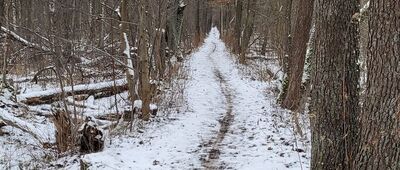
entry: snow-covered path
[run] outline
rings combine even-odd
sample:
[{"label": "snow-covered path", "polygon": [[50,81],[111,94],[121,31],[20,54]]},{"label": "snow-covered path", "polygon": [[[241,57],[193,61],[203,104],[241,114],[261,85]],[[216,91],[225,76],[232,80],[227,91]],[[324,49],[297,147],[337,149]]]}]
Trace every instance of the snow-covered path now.
[{"label": "snow-covered path", "polygon": [[308,169],[309,148],[300,146],[287,124],[277,122],[277,118],[284,123],[282,114],[288,114],[274,106],[275,99],[273,95],[268,93],[269,84],[243,78],[233,59],[228,52],[224,44],[219,38],[219,31],[214,28],[202,47],[197,52],[193,54],[188,62],[190,74],[188,85],[185,94],[189,109],[184,115],[179,115],[176,120],[161,126],[149,127],[145,135],[138,138],[122,139],[115,141],[102,152],[83,156],[83,160],[90,163],[93,169],[204,169],[246,169],[250,170],[287,169]]}]

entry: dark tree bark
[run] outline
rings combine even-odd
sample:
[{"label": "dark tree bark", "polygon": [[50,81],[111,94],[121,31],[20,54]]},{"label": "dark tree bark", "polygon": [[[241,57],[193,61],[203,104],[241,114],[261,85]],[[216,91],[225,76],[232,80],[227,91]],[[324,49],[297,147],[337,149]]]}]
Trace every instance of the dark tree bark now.
[{"label": "dark tree bark", "polygon": [[197,1],[196,6],[195,23],[196,27],[195,25],[195,29],[196,33],[195,31],[194,43],[197,48],[200,44],[201,38],[201,30],[200,21],[201,23],[200,18],[200,9],[201,1]]},{"label": "dark tree bark", "polygon": [[[20,0],[21,6],[21,18],[22,26],[28,29],[32,29],[32,0],[26,1],[28,0],[22,0],[21,2]],[[26,34],[26,39],[30,41],[32,40],[31,38],[31,34]]]},{"label": "dark tree bark", "polygon": [[289,62],[290,57],[292,48],[291,44],[291,40],[292,20],[292,0],[285,0],[285,4],[284,21],[285,21],[283,35],[283,48],[284,52],[283,61],[283,69],[289,78],[290,77],[290,73]]},{"label": "dark tree bark", "polygon": [[309,39],[312,20],[313,9],[314,5],[314,0],[299,0],[299,3],[297,15],[298,16],[294,26],[295,30],[293,33],[293,47],[291,51],[291,57],[289,61],[291,72],[289,79],[287,93],[284,100],[282,104],[283,107],[292,110],[298,109],[300,103],[301,95],[302,77],[304,69],[306,51],[307,49],[307,44]]},{"label": "dark tree bark", "polygon": [[357,1],[339,0],[316,0],[316,9],[315,56],[312,67],[312,88],[311,95],[310,112],[312,131],[312,153],[311,168],[316,170],[325,169],[351,169],[351,161],[354,157],[355,144],[357,137],[355,130],[357,126],[356,118],[358,115],[358,90],[357,90],[359,75],[357,63],[359,53],[358,46],[358,39],[357,24],[352,21],[352,16],[358,11],[357,6]]},{"label": "dark tree bark", "polygon": [[0,27],[2,27],[5,20],[4,13],[4,0],[0,0]]},{"label": "dark tree bark", "polygon": [[235,42],[233,48],[233,52],[237,54],[239,54],[241,50],[240,49],[241,45],[241,41],[242,23],[242,18],[243,4],[242,0],[238,0],[236,1],[235,16],[235,28],[234,26]]},{"label": "dark tree bark", "polygon": [[[0,51],[2,51],[2,64],[1,71],[0,90],[2,90],[2,88],[6,88],[8,87],[7,78],[7,72],[9,53],[9,47],[8,38],[9,37],[5,36],[3,42],[1,42],[3,50],[1,50]],[[0,28],[3,27],[7,27],[8,24],[6,18],[7,13],[6,11],[8,7],[6,6],[8,6],[4,0],[0,0]],[[1,28],[0,30],[1,32]]]},{"label": "dark tree bark", "polygon": [[255,12],[253,8],[256,6],[256,0],[248,0],[247,3],[247,13],[246,18],[244,31],[242,40],[241,45],[240,60],[239,60],[241,64],[245,64],[246,62],[246,52],[249,46],[251,37],[253,33],[254,22],[255,16]]},{"label": "dark tree bark", "polygon": [[360,116],[361,125],[360,138],[361,143],[355,164],[358,169],[400,169],[400,75],[400,1],[378,0],[371,0],[369,12],[368,49],[366,52],[367,56],[367,77],[365,97],[362,114]]},{"label": "dark tree bark", "polygon": [[181,34],[183,19],[184,10],[186,6],[183,1],[184,0],[172,0],[168,5],[167,29],[167,40],[168,46],[175,56],[179,54],[178,51],[179,44],[180,42]]},{"label": "dark tree bark", "polygon": [[151,100],[150,92],[151,92],[150,88],[149,69],[149,63],[148,48],[147,43],[148,45],[148,39],[149,39],[146,33],[146,20],[149,19],[146,12],[148,8],[146,3],[145,0],[140,0],[139,3],[138,9],[139,13],[139,26],[138,35],[139,45],[138,52],[140,67],[140,76],[141,94],[141,98],[143,102],[142,111],[143,117],[142,115],[143,120],[148,121],[150,118],[150,107],[149,107]]}]

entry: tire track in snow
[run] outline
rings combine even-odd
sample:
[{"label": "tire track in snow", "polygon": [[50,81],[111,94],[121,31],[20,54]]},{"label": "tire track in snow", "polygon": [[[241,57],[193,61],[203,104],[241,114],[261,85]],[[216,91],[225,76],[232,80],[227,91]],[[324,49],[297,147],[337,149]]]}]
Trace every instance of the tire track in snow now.
[{"label": "tire track in snow", "polygon": [[206,143],[201,146],[206,146],[207,154],[202,156],[202,166],[206,169],[214,170],[215,169],[225,169],[226,165],[223,163],[219,163],[218,159],[221,152],[221,145],[231,125],[234,120],[233,107],[233,90],[219,70],[217,68],[215,61],[210,57],[215,53],[217,46],[214,42],[213,44],[214,46],[212,52],[208,55],[208,59],[212,62],[213,66],[214,73],[217,80],[219,81],[222,94],[224,95],[226,102],[226,112],[223,118],[219,120],[220,126],[217,136],[212,138]]}]

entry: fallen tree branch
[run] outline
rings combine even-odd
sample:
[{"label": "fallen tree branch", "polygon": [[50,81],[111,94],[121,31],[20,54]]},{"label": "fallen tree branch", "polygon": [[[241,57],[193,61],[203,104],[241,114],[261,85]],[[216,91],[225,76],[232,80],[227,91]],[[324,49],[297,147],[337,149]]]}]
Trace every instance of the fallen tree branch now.
[{"label": "fallen tree branch", "polygon": [[256,60],[264,60],[268,61],[273,60],[278,60],[279,58],[274,57],[270,57],[256,56],[251,56],[253,57],[248,57],[245,59]]},{"label": "fallen tree branch", "polygon": [[12,37],[12,38],[30,48],[32,48],[45,52],[53,52],[52,50],[48,48],[35,43],[30,42],[20,36],[14,32],[4,27],[1,27],[1,31],[5,32],[6,33]]},{"label": "fallen tree branch", "polygon": [[[72,87],[65,87],[65,97],[72,96],[72,92],[77,95],[87,94],[89,96],[93,95],[95,98],[101,98],[106,97],[126,91],[128,88],[126,81],[123,79],[117,81],[114,88],[114,82],[104,82],[95,84],[83,85],[78,85],[74,86],[74,92],[72,91]],[[59,100],[59,96],[61,95],[61,89],[51,89],[50,90],[21,94],[17,96],[20,101],[28,105],[33,105],[50,104],[54,102]]]},{"label": "fallen tree branch", "polygon": [[35,82],[36,85],[38,82],[38,77],[44,72],[48,70],[52,70],[55,74],[56,72],[56,71],[54,67],[55,66],[49,66],[51,67],[47,67],[38,71],[34,76],[31,82]]},{"label": "fallen tree branch", "polygon": [[40,135],[37,129],[31,124],[18,118],[13,116],[7,111],[3,109],[0,109],[0,120],[1,120],[8,126],[10,126],[19,129],[24,132],[29,134],[39,141],[41,143],[43,143],[45,140]]}]

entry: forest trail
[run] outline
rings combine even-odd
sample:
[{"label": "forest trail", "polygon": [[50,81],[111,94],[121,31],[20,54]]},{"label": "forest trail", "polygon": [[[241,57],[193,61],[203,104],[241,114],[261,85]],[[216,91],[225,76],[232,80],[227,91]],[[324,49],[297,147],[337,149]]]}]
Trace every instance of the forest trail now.
[{"label": "forest trail", "polygon": [[185,114],[176,116],[173,121],[162,125],[151,125],[142,136],[135,138],[121,138],[105,148],[103,152],[86,155],[81,158],[96,169],[241,169],[258,170],[273,169],[302,169],[308,166],[308,154],[295,152],[297,140],[288,126],[278,123],[277,119],[283,119],[277,115],[285,112],[275,107],[275,95],[268,93],[269,84],[244,78],[237,67],[234,60],[219,37],[219,31],[214,27],[198,51],[193,54],[187,63],[189,74],[188,86],[185,90],[185,96],[188,108]]}]

